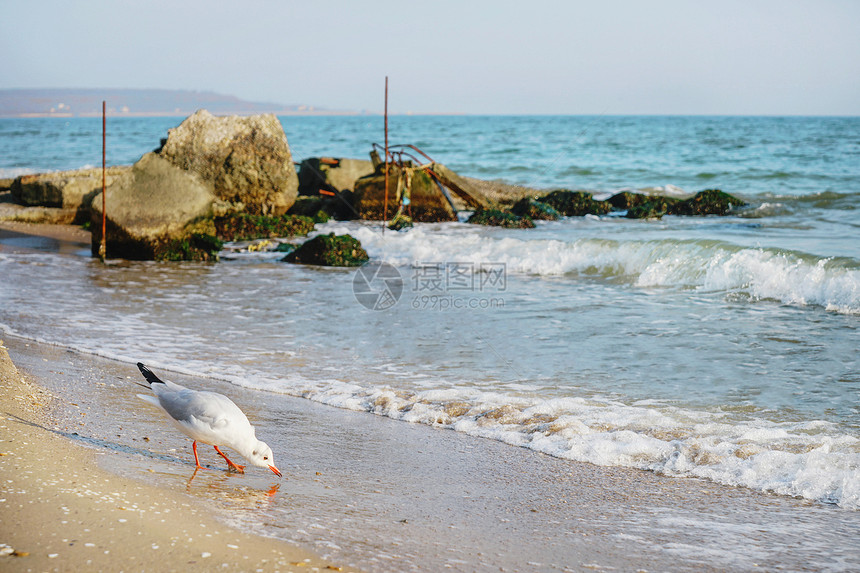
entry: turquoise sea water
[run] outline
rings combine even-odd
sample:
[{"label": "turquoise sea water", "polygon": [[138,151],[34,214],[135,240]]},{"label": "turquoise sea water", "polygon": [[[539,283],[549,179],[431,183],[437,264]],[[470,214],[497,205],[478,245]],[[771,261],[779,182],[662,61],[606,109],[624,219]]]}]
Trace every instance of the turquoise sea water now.
[{"label": "turquoise sea water", "polygon": [[[414,143],[439,161],[466,175],[541,187],[562,187],[606,191],[674,185],[690,191],[714,185],[735,193],[791,195],[855,192],[860,172],[860,117],[675,117],[581,116],[539,117],[409,116],[391,118],[391,143]],[[0,175],[7,176],[20,172],[68,169],[101,164],[101,120],[97,118],[0,119]],[[374,116],[346,117],[282,117],[295,160],[321,155],[365,158],[372,143],[382,143],[382,119]],[[108,155],[109,164],[131,164],[145,152],[157,147],[169,128],[178,124],[179,118],[118,118],[109,120]]]},{"label": "turquoise sea water", "polygon": [[[858,509],[860,499],[860,118],[650,117],[392,117],[392,143],[412,143],[461,174],[545,188],[586,189],[601,197],[622,189],[690,193],[716,186],[750,203],[731,216],[634,221],[615,216],[576,218],[539,224],[533,231],[486,228],[459,223],[423,224],[406,233],[380,233],[378,224],[334,221],[317,227],[319,232],[348,232],[360,239],[374,261],[392,264],[403,282],[397,303],[384,310],[368,310],[355,298],[356,271],[289,266],[266,254],[242,255],[215,265],[114,262],[104,266],[84,256],[0,252],[0,325],[9,332],[102,355],[186,373],[223,378],[240,385],[493,438],[560,457],[708,479]],[[0,176],[97,165],[101,156],[100,119],[0,120]],[[381,117],[281,117],[295,160],[316,156],[366,157],[372,143],[382,141]],[[154,147],[179,118],[110,119],[109,163],[131,163]]]}]

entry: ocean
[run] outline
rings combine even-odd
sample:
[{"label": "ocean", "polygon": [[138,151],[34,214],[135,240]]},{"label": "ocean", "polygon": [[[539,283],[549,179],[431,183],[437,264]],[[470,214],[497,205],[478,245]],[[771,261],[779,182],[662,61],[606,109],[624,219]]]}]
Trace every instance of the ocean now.
[{"label": "ocean", "polygon": [[[362,270],[293,266],[266,252],[226,255],[216,264],[110,261],[104,266],[87,255],[0,252],[0,328],[7,333],[113,359],[226,382],[259,392],[291,395],[333,406],[491,439],[565,459],[648,470],[683,479],[689,476],[856,511],[860,504],[860,117],[547,117],[397,116],[390,118],[391,143],[412,143],[460,174],[549,189],[583,189],[602,199],[621,190],[686,194],[717,187],[749,203],[726,217],[665,217],[660,220],[630,220],[614,214],[540,222],[531,230],[491,228],[459,223],[419,224],[407,232],[381,232],[379,223],[330,221],[314,232],[352,233],[368,251],[373,265]],[[0,121],[0,177],[100,164],[101,119],[4,119]],[[381,117],[281,117],[295,161],[316,156],[364,158],[383,135]],[[108,120],[108,163],[129,164],[154,147],[181,118],[127,118]]]}]

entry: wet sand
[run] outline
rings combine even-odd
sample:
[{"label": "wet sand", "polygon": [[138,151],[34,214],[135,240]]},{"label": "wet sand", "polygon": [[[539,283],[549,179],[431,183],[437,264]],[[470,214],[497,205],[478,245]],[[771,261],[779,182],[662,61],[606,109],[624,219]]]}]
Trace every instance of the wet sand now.
[{"label": "wet sand", "polygon": [[0,221],[0,252],[33,251],[49,252],[53,253],[89,255],[91,244],[91,234],[80,227],[75,225],[35,223],[12,221]]}]

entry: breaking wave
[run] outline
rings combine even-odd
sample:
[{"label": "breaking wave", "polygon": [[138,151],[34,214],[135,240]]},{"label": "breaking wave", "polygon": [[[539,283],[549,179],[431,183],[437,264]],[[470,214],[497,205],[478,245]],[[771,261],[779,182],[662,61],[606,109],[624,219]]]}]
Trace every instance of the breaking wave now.
[{"label": "breaking wave", "polygon": [[637,287],[683,288],[745,296],[752,300],[774,300],[786,304],[802,306],[812,305],[843,314],[860,314],[860,262],[849,258],[822,258],[803,253],[777,249],[740,247],[720,240],[625,240],[582,238],[568,242],[556,239],[524,239],[484,233],[457,233],[444,227],[419,226],[408,233],[388,233],[383,235],[365,226],[345,228],[332,225],[325,230],[355,234],[373,258],[397,265],[431,261],[486,262],[505,263],[508,272],[538,275],[573,275],[622,281]]},{"label": "breaking wave", "polygon": [[724,484],[836,504],[847,509],[860,509],[860,439],[837,431],[834,424],[820,421],[778,423],[759,420],[738,420],[729,412],[695,411],[653,403],[626,404],[615,401],[567,397],[544,400],[512,397],[498,393],[465,394],[459,389],[407,393],[389,389],[368,390],[340,382],[321,389],[305,390],[300,396],[334,406],[373,413],[408,422],[430,424],[535,450],[552,456],[605,466],[621,466],[653,471],[672,476],[693,476]]}]

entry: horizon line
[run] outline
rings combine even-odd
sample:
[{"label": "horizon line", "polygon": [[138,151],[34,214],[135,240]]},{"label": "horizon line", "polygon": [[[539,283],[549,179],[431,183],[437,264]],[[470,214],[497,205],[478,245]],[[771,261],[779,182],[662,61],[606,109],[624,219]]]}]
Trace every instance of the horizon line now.
[{"label": "horizon line", "polygon": [[[858,118],[860,114],[825,113],[681,113],[661,112],[657,113],[627,112],[614,113],[564,112],[485,112],[483,113],[438,111],[440,112],[389,112],[388,116],[401,117],[592,117],[711,117],[715,118],[722,117],[818,118]],[[319,116],[342,117],[384,117],[384,112],[370,111],[317,109],[313,110],[274,110],[263,110],[209,111],[216,116],[244,116],[268,114],[285,117],[314,117]],[[0,119],[43,119],[47,118],[64,119],[101,117],[101,111],[70,113],[30,112],[11,114],[0,114]],[[193,110],[140,112],[109,112],[105,115],[110,118],[186,117],[206,107]]]}]

